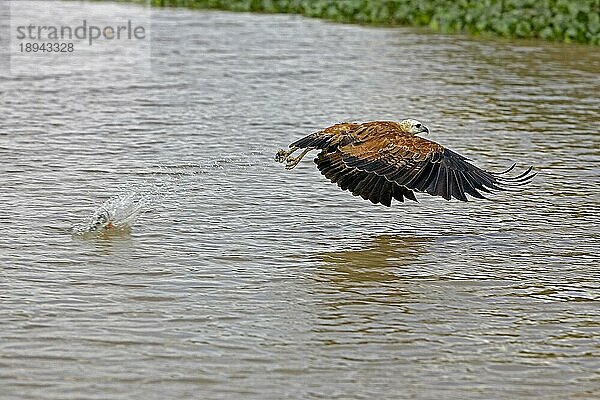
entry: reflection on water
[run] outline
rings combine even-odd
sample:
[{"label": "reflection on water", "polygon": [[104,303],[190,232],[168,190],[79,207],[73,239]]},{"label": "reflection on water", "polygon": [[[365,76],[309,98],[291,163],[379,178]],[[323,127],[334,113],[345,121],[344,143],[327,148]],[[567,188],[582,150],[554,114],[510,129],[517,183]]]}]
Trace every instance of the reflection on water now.
[{"label": "reflection on water", "polygon": [[325,276],[341,287],[348,287],[368,285],[390,282],[396,282],[403,276],[402,269],[414,270],[414,263],[419,260],[419,256],[426,251],[432,240],[424,237],[419,237],[387,235],[380,235],[365,243],[361,242],[363,246],[359,249],[351,249],[343,251],[329,252],[324,253],[319,257],[321,261],[320,276]]},{"label": "reflection on water", "polygon": [[[128,68],[108,68],[100,62],[84,74],[53,74],[33,66],[25,76],[10,77],[0,70],[0,274],[0,396],[12,399],[93,398],[276,398],[377,398],[591,399],[600,397],[600,306],[600,264],[599,127],[600,52],[595,48],[539,42],[490,41],[456,36],[430,35],[409,29],[385,29],[343,25],[285,15],[256,15],[172,9],[153,10],[153,74],[137,75]],[[540,174],[521,193],[499,193],[490,200],[462,203],[421,196],[419,201],[379,208],[347,194],[328,182],[308,159],[290,173],[271,160],[278,148],[319,128],[348,120],[418,118],[432,129],[430,137],[495,171],[516,161],[535,165]],[[130,191],[159,198],[139,214],[129,233],[81,239],[69,229],[113,196]],[[93,3],[117,14],[136,13],[134,5]],[[117,61],[127,52],[116,44],[106,56]],[[37,6],[30,17],[47,11]],[[80,52],[69,55],[77,65]]]}]

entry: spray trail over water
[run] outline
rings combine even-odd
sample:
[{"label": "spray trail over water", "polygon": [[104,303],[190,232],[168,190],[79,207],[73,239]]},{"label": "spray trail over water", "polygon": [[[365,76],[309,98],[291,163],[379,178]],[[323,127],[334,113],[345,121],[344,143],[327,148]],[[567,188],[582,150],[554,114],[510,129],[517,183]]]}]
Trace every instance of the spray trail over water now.
[{"label": "spray trail over water", "polygon": [[162,208],[167,197],[185,197],[186,184],[198,179],[207,180],[215,180],[231,171],[239,174],[240,170],[264,171],[267,167],[270,158],[264,156],[263,152],[253,151],[246,153],[220,154],[216,157],[203,163],[193,163],[161,165],[142,169],[135,172],[139,176],[148,176],[139,184],[124,183],[121,189],[115,191],[115,194],[93,210],[89,216],[72,227],[72,234],[83,236],[93,236],[100,235],[110,232],[129,232],[140,216],[150,210]]}]

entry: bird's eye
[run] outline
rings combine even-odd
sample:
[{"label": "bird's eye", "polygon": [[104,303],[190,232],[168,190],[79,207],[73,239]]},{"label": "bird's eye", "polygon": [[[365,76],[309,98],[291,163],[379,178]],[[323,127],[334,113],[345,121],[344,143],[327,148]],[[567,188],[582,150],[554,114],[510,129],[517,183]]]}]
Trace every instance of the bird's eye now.
[{"label": "bird's eye", "polygon": [[423,126],[421,125],[423,124],[420,123],[416,124],[417,129],[418,128],[421,128]]}]

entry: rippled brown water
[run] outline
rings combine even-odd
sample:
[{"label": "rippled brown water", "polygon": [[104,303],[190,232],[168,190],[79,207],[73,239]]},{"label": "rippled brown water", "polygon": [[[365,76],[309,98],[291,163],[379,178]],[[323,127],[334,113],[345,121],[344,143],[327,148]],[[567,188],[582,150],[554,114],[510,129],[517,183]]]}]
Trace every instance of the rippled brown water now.
[{"label": "rippled brown water", "polygon": [[[0,289],[0,398],[53,398],[303,398],[600,398],[600,264],[599,249],[600,54],[596,48],[529,42],[513,43],[428,34],[408,29],[384,29],[339,25],[292,16],[170,10],[154,11],[153,74],[147,75],[97,67],[85,73],[49,74],[37,69],[28,75],[0,75],[0,185]],[[398,204],[389,209],[356,199],[325,181],[308,159],[290,173],[271,160],[276,149],[310,132],[342,120],[400,119],[411,116],[431,127],[432,138],[468,156],[482,166],[496,171],[514,161],[537,166],[540,174],[522,194],[499,194],[491,201],[462,204],[420,196],[420,203]],[[98,204],[129,187],[145,188],[163,186],[167,194],[125,234],[88,239],[71,236],[70,226],[84,219]]]}]

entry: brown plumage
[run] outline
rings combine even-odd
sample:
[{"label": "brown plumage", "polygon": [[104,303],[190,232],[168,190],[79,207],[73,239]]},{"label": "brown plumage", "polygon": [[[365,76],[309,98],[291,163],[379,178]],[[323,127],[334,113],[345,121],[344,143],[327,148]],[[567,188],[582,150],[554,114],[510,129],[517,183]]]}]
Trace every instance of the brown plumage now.
[{"label": "brown plumage", "polygon": [[[307,152],[313,149],[322,149],[314,161],[322,174],[341,188],[372,202],[390,206],[392,199],[402,202],[407,198],[416,201],[414,191],[440,196],[447,200],[453,198],[467,202],[467,194],[476,198],[485,198],[480,192],[489,193],[495,190],[502,191],[528,183],[535,175],[530,167],[518,176],[508,177],[503,175],[513,169],[515,165],[500,173],[491,173],[481,169],[468,162],[466,158],[438,144],[416,135],[422,132],[429,132],[428,128],[416,120],[408,119],[400,122],[382,121],[362,123],[345,123],[337,124],[307,136],[291,144],[289,151],[280,150],[275,159],[280,162],[287,161],[286,169],[293,169]],[[298,149],[305,149],[300,155],[293,159],[290,155]]]}]

